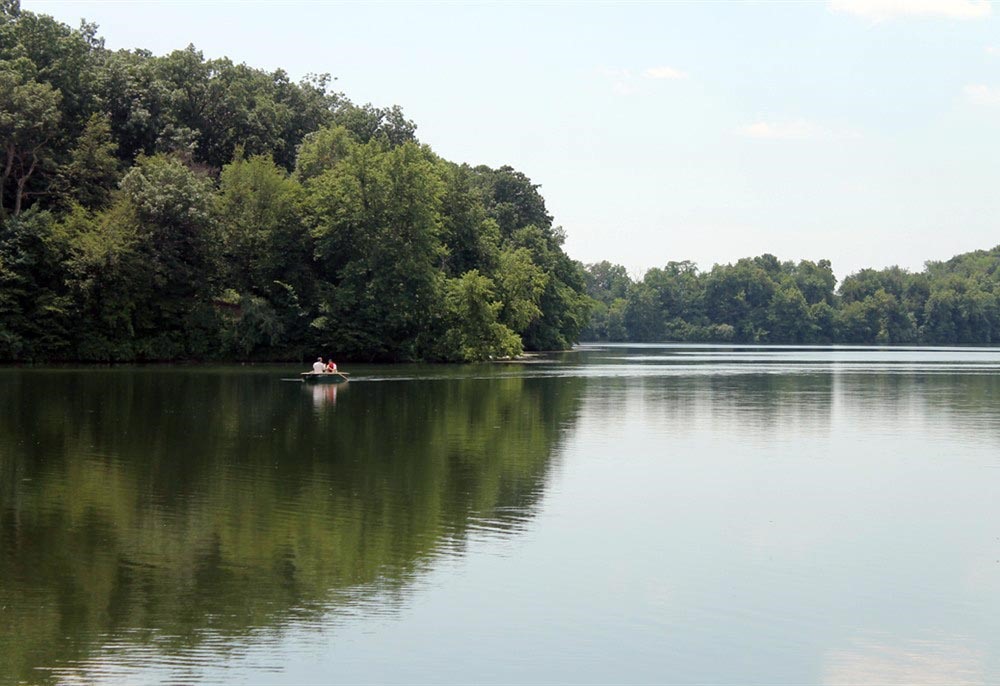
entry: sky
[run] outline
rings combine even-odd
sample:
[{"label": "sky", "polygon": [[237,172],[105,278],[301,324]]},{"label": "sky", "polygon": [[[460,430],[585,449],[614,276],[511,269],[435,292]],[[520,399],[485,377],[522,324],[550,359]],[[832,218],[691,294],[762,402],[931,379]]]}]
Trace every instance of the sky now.
[{"label": "sky", "polygon": [[335,76],[333,87],[358,104],[399,105],[418,126],[418,138],[447,160],[497,167],[508,163],[539,184],[550,213],[566,233],[565,251],[585,264],[605,260],[624,265],[634,277],[670,261],[692,260],[702,269],[767,252],[783,260],[830,259],[839,278],[863,268],[896,265],[919,271],[925,262],[1000,244],[1000,4],[985,0],[837,0],[750,2],[590,2],[422,3],[104,1],[22,0],[22,8],[77,26],[81,18],[97,23],[108,48],[146,48],[159,55],[194,44],[208,58],[223,57],[267,70],[282,68],[296,79],[314,72]]}]

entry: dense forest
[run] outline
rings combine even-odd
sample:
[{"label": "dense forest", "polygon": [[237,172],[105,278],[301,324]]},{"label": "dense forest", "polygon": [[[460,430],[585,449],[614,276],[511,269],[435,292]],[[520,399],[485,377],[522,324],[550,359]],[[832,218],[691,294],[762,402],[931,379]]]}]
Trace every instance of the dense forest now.
[{"label": "dense forest", "polygon": [[590,340],[625,341],[703,341],[757,343],[929,344],[994,344],[1000,342],[1000,245],[992,250],[970,252],[943,262],[929,262],[919,274],[896,267],[881,270],[864,269],[845,278],[838,288],[829,260],[782,262],[772,255],[741,259],[736,264],[717,265],[705,273],[689,262],[675,262],[647,271],[641,281],[634,282],[623,267],[605,262],[587,266],[587,289],[596,302],[590,322],[581,335]]},{"label": "dense forest", "polygon": [[298,359],[318,353],[356,359],[474,360],[518,355],[525,349],[564,349],[576,341],[589,309],[581,265],[568,258],[537,186],[515,169],[456,164],[443,159],[415,138],[415,125],[397,108],[359,106],[329,88],[329,76],[316,76],[294,84],[284,72],[267,73],[226,59],[207,60],[193,46],[159,58],[145,51],[106,50],[93,25],[73,29],[49,17],[21,10],[17,0],[0,2],[0,360],[55,360]]},{"label": "dense forest", "polygon": [[75,29],[46,16],[21,10],[18,0],[0,0],[0,361],[300,360],[316,354],[347,359],[467,361],[516,356],[527,350],[565,349],[578,340],[894,344],[992,344],[1000,337],[1000,248],[962,255],[914,274],[903,269],[863,270],[838,284],[828,261],[783,262],[768,254],[701,271],[691,262],[670,262],[634,281],[623,267],[606,262],[585,266],[569,258],[536,183],[512,167],[469,166],[444,160],[416,138],[416,125],[397,107],[360,106],[330,89],[330,76],[320,74],[295,83],[282,70],[270,73],[224,59],[207,59],[192,46],[161,57],[142,50],[108,50],[90,23]]}]

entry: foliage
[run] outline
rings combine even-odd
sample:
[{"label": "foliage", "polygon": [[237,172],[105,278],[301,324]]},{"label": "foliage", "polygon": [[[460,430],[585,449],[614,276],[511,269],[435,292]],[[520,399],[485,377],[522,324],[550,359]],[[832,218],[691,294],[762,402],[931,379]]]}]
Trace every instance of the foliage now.
[{"label": "foliage", "polygon": [[591,325],[583,332],[586,339],[616,341],[705,341],[757,343],[832,343],[878,345],[917,344],[996,344],[1000,330],[1000,247],[957,256],[946,262],[929,262],[924,272],[913,273],[895,266],[883,270],[865,269],[846,277],[838,292],[829,260],[781,262],[771,255],[748,258],[701,273],[689,263],[669,263],[665,268],[648,270],[641,281],[631,282],[623,268],[606,262],[587,266],[588,294],[597,301]]},{"label": "foliage", "polygon": [[90,23],[75,30],[46,16],[24,11],[12,0],[0,10],[0,308],[0,360],[68,358],[101,361],[192,359],[303,359],[316,349],[348,358],[474,360],[517,355],[525,348],[566,348],[576,340],[588,308],[580,267],[566,257],[536,184],[512,167],[473,167],[444,161],[416,139],[416,127],[397,106],[358,105],[329,89],[329,75],[311,76],[296,84],[282,71],[266,72],[225,58],[208,60],[194,45],[159,57],[144,50],[107,50]]},{"label": "foliage", "polygon": [[0,359],[16,360],[59,359],[68,357],[68,334],[70,303],[59,275],[57,248],[53,239],[53,217],[47,212],[29,211],[15,217],[9,217],[0,227]]},{"label": "foliage", "polygon": [[522,354],[523,350],[521,339],[516,333],[498,320],[498,315],[504,306],[503,302],[497,300],[492,281],[474,269],[457,278],[449,280],[446,286],[446,299],[448,328],[444,337],[446,356],[455,356],[454,350],[460,360],[472,362],[500,358],[511,358]]},{"label": "foliage", "polygon": [[32,179],[52,170],[54,164],[51,143],[57,134],[61,118],[60,108],[61,93],[49,84],[37,81],[26,74],[32,66],[27,60],[21,59],[14,62],[0,62],[0,140],[3,146],[0,169],[0,216],[9,212],[15,215],[20,214],[34,186],[29,184]]},{"label": "foliage", "polygon": [[75,146],[70,152],[70,159],[63,169],[64,180],[73,199],[88,208],[99,209],[107,206],[120,178],[120,163],[115,154],[117,147],[111,136],[110,122],[105,115],[95,113],[88,120]]},{"label": "foliage", "polygon": [[391,149],[383,141],[375,139],[363,144],[350,142],[346,157],[313,181],[309,198],[319,278],[330,296],[320,321],[314,323],[322,337],[342,337],[337,351],[358,357],[416,359],[425,356],[428,341],[421,338],[441,313],[442,299],[440,262],[444,253],[440,238],[440,209],[443,187],[438,160],[429,150],[411,142]]},{"label": "foliage", "polygon": [[397,106],[358,105],[330,90],[328,74],[293,83],[283,71],[266,72],[225,58],[208,60],[193,46],[158,57],[144,50],[108,51],[90,23],[74,29],[7,0],[0,11],[0,360],[307,359],[316,350],[343,358],[391,360],[474,360],[515,355],[518,351],[564,349],[583,338],[616,341],[700,340],[741,343],[992,344],[1000,337],[1000,248],[961,255],[914,273],[895,267],[850,274],[838,288],[829,260],[784,262],[769,253],[700,271],[692,262],[669,262],[633,281],[624,268],[605,261],[585,267],[569,258],[537,184],[513,167],[472,166],[445,161],[416,139],[416,127]]}]

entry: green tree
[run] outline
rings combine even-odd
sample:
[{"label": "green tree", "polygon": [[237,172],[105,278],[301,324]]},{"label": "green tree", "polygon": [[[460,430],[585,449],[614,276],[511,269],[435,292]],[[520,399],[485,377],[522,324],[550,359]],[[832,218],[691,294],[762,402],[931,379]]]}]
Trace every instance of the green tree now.
[{"label": "green tree", "polygon": [[[36,173],[49,175],[55,168],[54,151],[51,145],[59,130],[61,93],[48,84],[25,77],[24,73],[32,66],[22,59],[16,63],[0,62],[0,139],[3,145],[3,157],[0,163],[0,215],[8,211],[16,215],[20,214],[26,198],[34,192],[27,184]],[[44,192],[44,187],[34,193]]]},{"label": "green tree", "polygon": [[221,174],[217,208],[221,246],[221,282],[225,288],[230,289],[226,345],[245,357],[261,346],[275,347],[303,340],[307,334],[308,312],[302,305],[315,299],[315,281],[312,268],[312,242],[302,216],[302,188],[268,157],[256,156],[248,159],[239,157],[224,168]]},{"label": "green tree", "polygon": [[[726,324],[733,327],[737,342],[768,342],[769,310],[777,285],[770,275],[778,273],[772,267],[771,274],[757,261],[749,259],[741,259],[734,265],[716,265],[707,275],[705,285],[705,313],[709,320],[716,324]],[[772,262],[765,259],[765,264]]]},{"label": "green tree", "polygon": [[79,136],[95,107],[95,77],[103,51],[103,43],[96,35],[97,26],[82,22],[79,28],[72,28],[46,15],[19,10],[0,14],[0,62],[16,63],[25,82],[34,81],[47,85],[60,95],[59,107],[61,124],[54,141],[56,149],[66,151]]},{"label": "green tree", "polygon": [[548,278],[539,302],[541,316],[534,319],[523,333],[525,348],[531,350],[560,350],[568,348],[578,337],[588,320],[591,300],[584,294],[584,270],[583,265],[570,259],[562,250],[563,234],[559,231],[546,230],[531,225],[518,230],[511,238],[509,245],[529,251],[533,263],[539,266]]},{"label": "green tree", "polygon": [[630,292],[623,313],[623,321],[629,340],[643,342],[653,342],[663,340],[665,335],[665,322],[658,295],[652,287],[644,283],[639,283]]},{"label": "green tree", "polygon": [[362,106],[357,106],[346,100],[333,109],[333,123],[348,130],[356,141],[362,144],[377,140],[391,148],[415,141],[416,125],[405,117],[400,107],[378,108],[369,103]]},{"label": "green tree", "polygon": [[354,145],[346,158],[311,183],[309,192],[318,265],[321,277],[328,283],[320,317],[313,323],[323,345],[352,355],[417,360],[433,343],[434,322],[441,318],[443,273],[438,269],[445,252],[440,241],[442,196],[445,191],[441,164],[429,150],[410,142],[388,150],[380,139]]},{"label": "green tree", "polygon": [[449,280],[446,286],[446,315],[448,323],[441,357],[468,362],[519,356],[523,351],[521,338],[497,319],[503,305],[497,298],[492,281],[474,269],[457,278]]},{"label": "green tree", "polygon": [[948,344],[965,343],[988,344],[995,342],[1000,321],[998,298],[995,293],[985,291],[973,281],[956,275],[948,275],[935,284],[925,305],[921,337],[925,342],[935,344]]},{"label": "green tree", "polygon": [[62,171],[71,196],[85,207],[96,209],[107,206],[120,177],[119,163],[115,154],[117,146],[111,137],[110,121],[104,115],[94,114],[88,121],[76,145],[70,153],[70,161]]},{"label": "green tree", "polygon": [[866,298],[874,296],[877,291],[882,290],[897,298],[902,298],[912,275],[906,270],[894,266],[883,270],[863,269],[845,278],[840,288],[840,294],[843,300],[847,302],[861,301]]},{"label": "green tree", "polygon": [[506,250],[501,253],[499,268],[497,273],[498,291],[502,304],[499,321],[517,333],[524,333],[532,323],[543,315],[540,304],[549,279],[546,273],[533,262],[530,251],[524,248]]},{"label": "green tree", "polygon": [[302,193],[300,185],[267,156],[255,156],[248,159],[239,157],[222,169],[217,209],[222,247],[222,262],[225,284],[242,292],[249,292],[269,297],[284,287],[274,285],[279,281],[294,284],[300,292],[307,293],[310,280],[312,250],[311,241],[302,220]]},{"label": "green tree", "polygon": [[93,361],[127,361],[136,359],[140,340],[156,335],[156,322],[149,320],[149,311],[156,294],[151,271],[143,254],[140,224],[133,206],[122,198],[108,209],[95,214],[78,205],[67,216],[59,227],[60,237],[68,253],[65,263],[67,284],[73,300],[74,338],[75,353],[78,358]]},{"label": "green tree", "polygon": [[809,305],[813,305],[822,302],[832,305],[835,299],[835,289],[837,280],[832,270],[832,266],[829,260],[822,259],[817,262],[806,260],[801,260],[794,269],[794,280],[797,287]]},{"label": "green tree", "polygon": [[616,300],[625,298],[633,283],[624,266],[611,263],[605,260],[595,264],[590,264],[585,266],[586,292],[590,297],[607,305]]},{"label": "green tree", "polygon": [[505,240],[510,239],[517,230],[533,225],[547,234],[551,234],[552,218],[546,210],[544,199],[538,191],[539,185],[532,183],[528,177],[507,165],[494,170],[484,166],[475,167],[483,191],[487,210],[496,221]]},{"label": "green tree", "polygon": [[905,308],[896,296],[880,288],[873,294],[860,301],[852,301],[841,307],[837,321],[840,340],[847,343],[889,345],[910,343],[915,341],[917,333],[915,318]]},{"label": "green tree", "polygon": [[300,182],[306,183],[332,168],[348,156],[354,147],[354,142],[349,131],[341,126],[329,126],[310,133],[305,136],[299,148],[295,164],[295,175]]},{"label": "green tree", "polygon": [[475,268],[484,273],[493,273],[499,266],[501,235],[496,221],[486,213],[482,190],[476,183],[475,172],[467,165],[448,164],[445,179],[445,193],[442,199],[442,240],[446,248],[445,270],[450,275],[458,275]]},{"label": "green tree", "polygon": [[155,299],[145,304],[142,329],[157,332],[140,355],[154,359],[188,356],[203,357],[212,351],[215,322],[212,318],[211,300],[217,288],[219,237],[212,210],[213,189],[211,180],[192,171],[175,158],[165,156],[141,157],[122,180],[122,201],[128,204],[138,224],[140,252],[156,293]]},{"label": "green tree", "polygon": [[775,291],[770,304],[768,316],[769,340],[776,342],[791,343],[799,343],[811,341],[814,337],[815,325],[809,305],[805,297],[793,282],[787,282]]},{"label": "green tree", "polygon": [[621,342],[627,340],[628,334],[625,322],[625,314],[628,301],[624,298],[619,298],[612,302],[608,308],[605,326],[605,333],[607,340],[614,342]]},{"label": "green tree", "polygon": [[65,293],[58,244],[53,238],[54,220],[49,213],[30,210],[0,223],[0,360],[35,360],[67,357],[69,352],[69,334],[68,329],[71,304]]}]

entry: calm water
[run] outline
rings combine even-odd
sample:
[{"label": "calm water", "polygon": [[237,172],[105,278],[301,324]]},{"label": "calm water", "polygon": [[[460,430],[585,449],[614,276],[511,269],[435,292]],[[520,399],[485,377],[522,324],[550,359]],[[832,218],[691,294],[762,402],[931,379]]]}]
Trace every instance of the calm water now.
[{"label": "calm water", "polygon": [[1000,350],[588,346],[523,365],[355,367],[348,386],[311,388],[281,380],[297,368],[0,369],[0,683],[193,684],[405,683],[984,684],[1000,682]]}]

